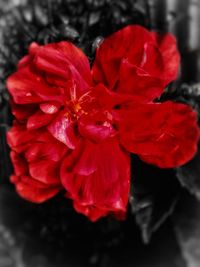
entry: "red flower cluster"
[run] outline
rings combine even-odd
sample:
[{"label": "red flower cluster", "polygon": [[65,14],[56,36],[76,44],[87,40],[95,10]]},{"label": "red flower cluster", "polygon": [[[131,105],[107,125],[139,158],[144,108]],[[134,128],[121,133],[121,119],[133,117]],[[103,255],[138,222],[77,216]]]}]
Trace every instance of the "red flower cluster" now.
[{"label": "red flower cluster", "polygon": [[30,201],[40,203],[52,197],[64,188],[67,197],[72,199],[76,210],[86,215],[93,221],[110,213],[119,218],[123,218],[126,212],[130,185],[130,153],[136,153],[142,160],[162,168],[172,168],[183,164],[190,160],[195,154],[199,135],[196,114],[189,106],[169,101],[162,103],[155,103],[154,99],[160,96],[167,85],[177,77],[180,57],[176,45],[176,40],[171,34],[161,35],[150,32],[139,26],[128,26],[106,38],[97,50],[95,60],[91,71],[88,59],[81,50],[68,41],[40,46],[35,43],[30,44],[29,53],[19,62],[17,71],[8,78],[7,86],[12,98],[12,110],[15,117],[14,125],[8,133],[8,142],[11,148],[11,156],[14,167],[14,174],[11,179],[20,195]]}]

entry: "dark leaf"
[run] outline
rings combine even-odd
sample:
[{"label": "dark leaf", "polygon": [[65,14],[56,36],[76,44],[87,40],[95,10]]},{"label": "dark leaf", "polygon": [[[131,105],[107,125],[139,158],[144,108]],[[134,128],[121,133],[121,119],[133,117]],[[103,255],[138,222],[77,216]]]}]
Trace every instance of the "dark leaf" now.
[{"label": "dark leaf", "polygon": [[62,38],[66,38],[72,40],[76,39],[80,36],[79,35],[78,31],[74,28],[70,26],[65,24],[61,24],[58,29]]},{"label": "dark leaf", "polygon": [[142,161],[136,156],[132,156],[132,195],[130,199],[130,202],[133,213],[136,215],[136,221],[140,228],[142,236],[144,243],[148,243],[150,240],[152,234],[159,229],[159,228],[172,212],[175,206],[176,202],[178,198],[180,187],[173,170],[169,170],[161,169],[155,167],[147,164]]},{"label": "dark leaf", "polygon": [[175,212],[173,216],[173,220],[175,231],[179,245],[181,249],[183,257],[185,258],[188,267],[198,267],[200,263],[200,208],[200,204],[194,197],[190,195],[186,192],[184,192],[181,197],[179,203]]},{"label": "dark leaf", "polygon": [[186,188],[190,193],[196,196],[196,198],[200,200],[200,151],[198,151],[196,155],[190,162],[183,166],[179,168],[177,168],[177,177],[179,180],[182,186]]},{"label": "dark leaf", "polygon": [[[154,236],[151,243],[147,246],[142,243],[140,238],[138,229],[135,225],[133,216],[129,216],[128,220],[120,223],[114,219],[104,219],[96,223],[92,223],[82,216],[77,214],[72,208],[69,201],[59,198],[55,198],[48,202],[38,206],[25,201],[18,196],[11,187],[7,185],[3,185],[0,189],[0,224],[3,223],[3,232],[7,237],[4,244],[8,248],[9,240],[14,240],[12,253],[16,251],[24,265],[14,265],[14,267],[96,267],[131,267],[135,266],[140,267],[186,267],[185,263],[181,255],[179,247],[170,220],[161,227]],[[10,253],[9,258],[13,259]]]}]

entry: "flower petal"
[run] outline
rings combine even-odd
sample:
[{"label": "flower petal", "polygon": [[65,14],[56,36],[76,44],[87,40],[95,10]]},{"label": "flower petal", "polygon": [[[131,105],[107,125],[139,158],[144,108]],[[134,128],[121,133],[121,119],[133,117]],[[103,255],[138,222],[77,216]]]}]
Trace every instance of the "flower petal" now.
[{"label": "flower petal", "polygon": [[79,202],[75,200],[74,203],[74,207],[76,211],[83,214],[89,218],[92,222],[94,222],[103,217],[107,216],[109,213],[109,211],[107,209],[103,208],[102,209],[95,206],[89,205],[91,206],[85,205],[83,205]]},{"label": "flower petal", "polygon": [[130,177],[130,161],[129,157],[119,146],[117,139],[112,138],[108,141],[99,144],[95,144],[87,141],[83,141],[82,146],[82,153],[77,153],[76,157],[77,163],[69,167],[69,160],[67,157],[62,165],[61,172],[61,176],[62,182],[67,191],[68,196],[74,200],[74,206],[78,212],[81,212],[89,217],[93,221],[109,213],[113,213],[121,211],[125,212],[128,200]]},{"label": "flower petal", "polygon": [[54,116],[50,114],[43,113],[43,112],[39,110],[40,111],[38,111],[34,114],[28,118],[27,125],[28,130],[31,130],[40,128],[47,125],[53,120]]},{"label": "flower petal", "polygon": [[155,98],[160,96],[163,91],[163,87],[162,83],[159,78],[149,75],[149,73],[145,71],[141,68],[136,66],[129,63],[128,60],[123,60],[121,65],[120,72],[119,77],[120,75],[119,82],[117,88],[117,92],[119,93],[132,95],[133,101],[137,102],[138,103],[147,103],[155,99]]},{"label": "flower petal", "polygon": [[28,162],[33,161],[35,161],[39,159],[44,159],[52,161],[59,162],[68,151],[68,149],[64,144],[60,142],[49,134],[45,141],[43,142],[39,140],[33,140],[36,141],[32,143],[31,146],[27,149],[25,153],[25,157]]},{"label": "flower petal", "polygon": [[17,120],[22,122],[26,122],[26,120],[36,112],[38,108],[37,104],[31,104],[23,105],[15,104],[12,100],[11,102],[12,114],[14,115]]},{"label": "flower petal", "polygon": [[61,187],[59,186],[48,186],[40,182],[35,180],[28,176],[24,176],[26,175],[18,177],[16,176],[11,176],[11,180],[15,185],[16,190],[20,196],[27,200],[31,202],[37,203],[41,203],[51,198],[57,194],[61,189]]},{"label": "flower petal", "polygon": [[20,68],[8,78],[7,83],[7,87],[9,92],[12,96],[16,104],[30,104],[43,102],[42,101],[41,95],[51,95],[55,96],[55,95],[60,93],[60,89],[58,88],[52,88],[47,85],[49,84],[45,84],[44,77],[37,73],[38,72],[34,73],[33,69],[31,69],[31,65],[21,69],[22,68]]},{"label": "flower petal", "polygon": [[97,83],[103,83],[110,88],[113,88],[119,76],[119,72],[120,66],[122,60],[128,58],[132,64],[139,65],[141,61],[143,53],[143,47],[146,42],[153,42],[153,38],[148,30],[140,26],[136,25],[130,25],[116,32],[109,37],[105,39],[97,50],[95,59],[94,64],[92,70],[94,81]]},{"label": "flower petal", "polygon": [[56,43],[46,45],[40,47],[35,54],[34,62],[36,69],[45,72],[48,80],[53,84],[59,86],[60,84],[60,79],[66,81],[71,79],[75,81],[77,85],[77,93],[81,94],[82,93],[88,90],[88,87],[91,83],[91,78],[89,62],[87,58],[81,50],[69,42],[62,42]]},{"label": "flower petal", "polygon": [[12,175],[11,180],[15,185],[18,193],[24,198],[28,200],[33,202],[40,203],[52,197],[60,191],[62,187],[60,179],[60,164],[64,155],[67,153],[67,149],[65,145],[61,143],[51,136],[48,132],[44,131],[27,131],[25,127],[18,125],[14,125],[12,130],[8,137],[10,145],[15,145],[11,147],[11,159],[13,164],[14,170],[14,175]]},{"label": "flower petal", "polygon": [[158,46],[163,59],[164,66],[164,70],[162,74],[162,77],[165,85],[176,79],[177,79],[180,62],[180,54],[177,48],[177,42],[175,37],[171,34],[170,33],[162,35],[155,32],[151,33],[151,34]]},{"label": "flower petal", "polygon": [[26,126],[22,125],[15,124],[8,132],[7,135],[7,141],[10,147],[16,151],[20,152],[22,151],[29,146],[34,138],[35,137],[36,137],[38,133],[34,132],[30,132],[26,130]]},{"label": "flower petal", "polygon": [[78,127],[80,134],[84,137],[89,139],[94,142],[101,142],[111,137],[114,137],[116,134],[115,128],[114,130],[111,120],[110,122],[108,117],[109,115],[101,113],[96,113],[94,114],[88,115],[84,117],[82,117],[79,121]]},{"label": "flower petal", "polygon": [[142,102],[143,101],[148,102],[154,100],[154,98],[160,95],[168,84],[177,78],[180,61],[180,56],[177,47],[175,37],[169,34],[160,35],[149,31],[141,26],[130,25],[113,34],[109,37],[105,39],[97,50],[96,56],[92,70],[93,79],[96,84],[102,83],[111,90],[118,91],[121,93],[128,93],[138,97],[138,101]]},{"label": "flower petal", "polygon": [[58,140],[66,145],[71,149],[73,149],[75,148],[78,141],[78,137],[76,132],[74,122],[72,122],[68,116],[63,114],[59,114],[52,122],[48,127],[48,131]]},{"label": "flower petal", "polygon": [[49,103],[44,103],[40,104],[40,108],[44,113],[49,114],[54,114],[59,110],[60,106],[60,104],[55,102],[51,102]]},{"label": "flower petal", "polygon": [[60,184],[59,169],[59,164],[56,162],[44,159],[43,159],[32,162],[29,162],[29,170],[31,177],[38,181],[43,183],[45,184],[56,185]]},{"label": "flower petal", "polygon": [[61,54],[62,52],[68,60],[73,64],[80,74],[88,84],[91,84],[90,65],[87,56],[82,52],[83,51],[72,44],[73,43],[63,41],[57,44],[57,48]]},{"label": "flower petal", "polygon": [[191,159],[195,155],[199,138],[199,132],[196,113],[188,106],[183,104],[175,103],[169,101],[164,103],[157,103],[138,106],[133,110],[124,112],[120,127],[120,137],[122,143],[127,150],[138,155],[145,161],[161,168],[173,168],[182,165]]},{"label": "flower petal", "polygon": [[28,166],[27,166],[25,158],[24,159],[23,155],[19,154],[14,151],[11,151],[10,156],[13,164],[14,170],[16,176],[26,175],[28,171]]},{"label": "flower petal", "polygon": [[48,61],[53,63],[55,67],[60,65],[60,69],[65,69],[66,65],[66,63],[71,64],[76,68],[79,73],[89,85],[91,83],[90,68],[89,62],[88,59],[84,53],[70,42],[62,41],[62,42],[50,44],[44,46],[40,46],[39,50],[34,50],[41,59],[44,58],[44,60],[48,60]]}]

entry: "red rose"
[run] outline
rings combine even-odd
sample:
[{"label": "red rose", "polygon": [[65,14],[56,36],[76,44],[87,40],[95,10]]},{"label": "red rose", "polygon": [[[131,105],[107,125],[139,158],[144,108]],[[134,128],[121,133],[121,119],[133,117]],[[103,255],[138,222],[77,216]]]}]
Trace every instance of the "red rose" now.
[{"label": "red rose", "polygon": [[8,78],[7,86],[12,98],[12,108],[15,119],[14,125],[8,133],[8,142],[11,148],[11,156],[14,167],[14,174],[11,179],[20,195],[33,202],[42,202],[50,198],[61,190],[66,189],[66,196],[72,199],[76,210],[84,214],[94,221],[112,212],[118,218],[124,217],[128,200],[130,181],[130,152],[136,153],[145,161],[165,168],[178,166],[185,163],[194,156],[199,135],[195,112],[188,106],[171,102],[153,104],[153,100],[161,94],[167,84],[176,78],[178,72],[179,58],[175,40],[171,35],[158,36],[138,26],[128,26],[105,40],[97,51],[95,61],[91,72],[87,57],[81,51],[69,42],[63,42],[42,46],[32,43],[29,49],[29,55],[25,56],[18,64],[18,70]]}]

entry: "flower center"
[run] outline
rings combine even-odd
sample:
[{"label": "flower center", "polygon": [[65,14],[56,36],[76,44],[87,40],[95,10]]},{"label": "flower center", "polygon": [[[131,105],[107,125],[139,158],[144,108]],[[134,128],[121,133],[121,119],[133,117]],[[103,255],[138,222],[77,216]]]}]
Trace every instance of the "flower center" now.
[{"label": "flower center", "polygon": [[66,110],[65,116],[72,121],[76,123],[76,122],[81,121],[79,126],[82,132],[91,138],[97,141],[116,135],[116,129],[115,127],[112,113],[103,107],[100,103],[98,97],[94,94],[92,89],[87,91],[87,92],[82,94],[81,96],[77,94],[76,90],[76,86],[72,86],[70,93],[70,98],[66,102],[65,106]]},{"label": "flower center", "polygon": [[67,117],[70,116],[70,118],[74,120],[78,120],[82,114],[87,115],[87,113],[83,108],[80,101],[79,100],[73,101],[75,100],[69,100],[71,101],[67,101],[66,104],[67,111],[66,114]]},{"label": "flower center", "polygon": [[92,108],[92,103],[94,103],[95,99],[95,98],[91,96],[91,90],[88,91],[79,97],[78,96],[76,86],[74,83],[70,90],[70,101],[69,99],[66,103],[66,110],[67,108],[66,116],[71,118],[73,120],[78,120],[82,115],[86,115],[89,113],[86,111],[92,111],[93,107]]}]

